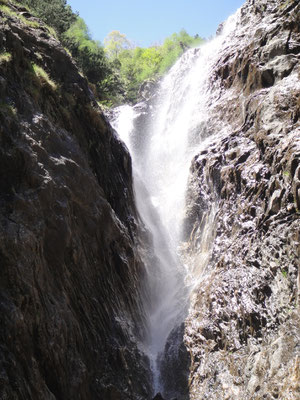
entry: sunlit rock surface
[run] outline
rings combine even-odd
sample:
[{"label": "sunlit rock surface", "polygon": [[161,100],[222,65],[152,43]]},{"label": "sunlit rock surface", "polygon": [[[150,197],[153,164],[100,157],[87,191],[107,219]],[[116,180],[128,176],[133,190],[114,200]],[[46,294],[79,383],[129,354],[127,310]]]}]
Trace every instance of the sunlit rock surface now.
[{"label": "sunlit rock surface", "polygon": [[[145,335],[144,312],[142,299],[144,267],[138,254],[137,222],[131,182],[131,161],[128,153],[103,116],[85,81],[64,49],[49,33],[45,26],[34,28],[0,11],[0,52],[9,54],[0,63],[0,307],[0,400],[28,399],[32,400],[79,399],[147,399],[151,394],[149,362],[139,349],[139,343]],[[23,9],[11,5],[13,11],[17,13]],[[43,69],[47,74],[41,75],[35,65]],[[28,21],[40,22],[27,14]]]},{"label": "sunlit rock surface", "polygon": [[188,193],[185,228],[186,247],[185,254],[196,282],[185,327],[185,343],[191,356],[189,379],[189,398],[193,400],[206,399],[298,399],[300,395],[300,368],[299,363],[300,341],[299,307],[300,207],[300,83],[299,79],[300,23],[299,1],[249,1],[242,8],[239,23],[232,39],[221,53],[210,83],[219,97],[210,111],[209,129],[216,130],[227,124],[229,132],[215,140],[193,159]]}]

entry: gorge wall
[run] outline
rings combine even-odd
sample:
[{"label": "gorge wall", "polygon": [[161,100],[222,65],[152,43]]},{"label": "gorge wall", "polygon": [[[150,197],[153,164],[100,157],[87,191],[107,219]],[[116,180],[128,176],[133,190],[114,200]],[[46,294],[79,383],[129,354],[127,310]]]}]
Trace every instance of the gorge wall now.
[{"label": "gorge wall", "polygon": [[[185,328],[185,343],[190,353],[189,399],[297,399],[300,395],[300,368],[299,364],[300,340],[299,309],[300,271],[300,235],[300,66],[299,62],[300,42],[300,8],[298,1],[276,1],[250,0],[242,7],[236,30],[229,43],[222,51],[211,78],[211,85],[219,97],[212,102],[205,134],[212,135],[226,125],[229,135],[218,137],[192,161],[188,195],[185,227],[186,243],[186,257],[198,281],[192,295],[190,309]],[[204,250],[210,255],[203,261]],[[205,236],[211,239],[205,242]]]},{"label": "gorge wall", "polygon": [[130,156],[101,112],[86,82],[63,47],[49,32],[48,28],[19,5],[4,1],[5,7],[0,10],[0,211],[0,400],[27,399],[147,399],[151,392],[149,362],[139,349],[139,343],[144,337],[145,326],[143,304],[145,271],[138,250],[137,216],[133,199]]}]

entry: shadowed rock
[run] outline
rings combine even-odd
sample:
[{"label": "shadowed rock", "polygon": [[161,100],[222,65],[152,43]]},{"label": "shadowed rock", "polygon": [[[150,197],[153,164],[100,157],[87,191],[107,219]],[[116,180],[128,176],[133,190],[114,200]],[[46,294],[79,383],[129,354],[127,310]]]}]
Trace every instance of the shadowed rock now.
[{"label": "shadowed rock", "polygon": [[164,399],[161,394],[162,393],[157,393],[155,397],[154,396],[153,400],[164,400]]},{"label": "shadowed rock", "polygon": [[[139,243],[135,205],[133,198],[130,156],[107,122],[92,95],[87,83],[59,42],[49,35],[44,25],[34,29],[13,16],[4,15],[0,9],[0,50],[12,55],[8,62],[0,63],[0,266],[0,399],[7,399],[122,399],[149,398],[151,377],[148,359],[136,346],[143,339],[145,330],[143,299],[145,269],[137,249]],[[23,10],[8,3],[15,13]],[[37,73],[36,65],[45,72],[43,76]],[[32,18],[29,14],[23,12],[23,18]]]}]

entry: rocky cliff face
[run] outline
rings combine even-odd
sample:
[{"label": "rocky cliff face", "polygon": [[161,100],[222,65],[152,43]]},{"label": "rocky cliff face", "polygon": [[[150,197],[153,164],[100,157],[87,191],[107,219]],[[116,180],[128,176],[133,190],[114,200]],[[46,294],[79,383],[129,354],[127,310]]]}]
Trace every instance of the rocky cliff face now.
[{"label": "rocky cliff face", "polygon": [[298,0],[278,1],[248,0],[242,9],[237,29],[231,42],[223,50],[211,81],[219,97],[217,102],[212,103],[208,131],[212,132],[227,124],[229,128],[228,136],[217,139],[204,151],[196,156],[192,164],[187,202],[186,229],[187,250],[186,254],[199,281],[193,294],[185,330],[185,343],[191,355],[189,386],[189,399],[298,399],[300,395],[300,373],[299,358],[300,346],[299,301],[300,279],[299,275],[300,239],[300,65],[300,6]]},{"label": "rocky cliff face", "polygon": [[149,364],[137,345],[144,335],[143,305],[142,300],[144,269],[138,250],[137,216],[133,199],[131,176],[131,161],[127,151],[118,139],[99,109],[85,81],[64,49],[49,33],[48,29],[21,7],[1,0],[0,41],[0,262],[0,395],[1,400],[26,399],[147,399],[151,390]]}]

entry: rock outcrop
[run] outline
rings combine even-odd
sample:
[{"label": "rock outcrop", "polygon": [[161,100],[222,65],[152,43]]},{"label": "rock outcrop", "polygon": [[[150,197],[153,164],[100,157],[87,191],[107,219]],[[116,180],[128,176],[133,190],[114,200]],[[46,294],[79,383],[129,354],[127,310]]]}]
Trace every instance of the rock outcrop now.
[{"label": "rock outcrop", "polygon": [[185,231],[187,245],[185,256],[192,264],[198,284],[193,294],[185,330],[185,343],[191,355],[189,394],[190,400],[211,399],[290,399],[297,400],[300,395],[300,322],[299,318],[300,264],[300,91],[300,6],[298,0],[280,1],[249,0],[242,8],[238,25],[231,42],[222,51],[211,83],[219,95],[218,101],[212,103],[208,129],[215,132],[222,126],[228,126],[228,135],[217,138],[206,150],[196,156],[192,163],[187,204]]},{"label": "rock outcrop", "polygon": [[1,1],[0,18],[0,227],[0,396],[1,400],[26,399],[36,400],[49,399],[147,399],[151,394],[151,377],[148,360],[139,348],[139,342],[143,339],[145,327],[143,301],[145,269],[138,252],[139,242],[136,211],[133,199],[130,156],[101,112],[86,82],[65,50],[42,23],[21,7],[7,1]]}]

